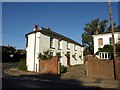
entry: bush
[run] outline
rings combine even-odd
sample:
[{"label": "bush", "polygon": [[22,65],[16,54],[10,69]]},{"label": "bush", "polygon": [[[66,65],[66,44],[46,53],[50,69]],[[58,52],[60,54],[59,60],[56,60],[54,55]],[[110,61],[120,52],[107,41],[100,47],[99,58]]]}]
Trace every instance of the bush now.
[{"label": "bush", "polygon": [[42,53],[44,54],[40,53],[38,55],[38,59],[46,60],[50,60],[53,56],[54,55],[50,53],[53,53],[49,50],[45,51]]},{"label": "bush", "polygon": [[67,72],[67,67],[63,65],[60,63],[60,73],[64,73]]},{"label": "bush", "polygon": [[19,71],[20,70],[27,71],[27,68],[25,60],[26,62],[26,60],[22,58],[22,60],[21,58],[18,66]]}]

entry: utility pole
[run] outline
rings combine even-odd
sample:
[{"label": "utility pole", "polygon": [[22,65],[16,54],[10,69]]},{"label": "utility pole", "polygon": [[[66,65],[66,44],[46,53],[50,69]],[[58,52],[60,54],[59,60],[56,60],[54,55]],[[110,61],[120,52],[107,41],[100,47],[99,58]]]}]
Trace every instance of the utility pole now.
[{"label": "utility pole", "polygon": [[108,5],[110,18],[110,26],[112,30],[112,35],[113,49],[113,53],[114,57],[113,61],[114,75],[114,79],[117,80],[118,78],[118,63],[116,59],[116,49],[115,44],[114,33],[114,29],[112,17],[112,11],[111,7],[110,0],[108,0]]}]

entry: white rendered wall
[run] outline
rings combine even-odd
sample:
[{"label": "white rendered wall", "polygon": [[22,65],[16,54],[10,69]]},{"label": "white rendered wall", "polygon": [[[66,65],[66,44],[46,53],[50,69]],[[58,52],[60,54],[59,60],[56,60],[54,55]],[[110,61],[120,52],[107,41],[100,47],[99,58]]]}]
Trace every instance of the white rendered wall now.
[{"label": "white rendered wall", "polygon": [[[74,46],[74,44],[72,43],[70,43],[70,49],[67,49],[67,41],[62,40],[61,43],[61,49],[58,49],[58,39],[54,38],[54,43],[53,43],[54,45],[53,46],[55,47],[51,48],[50,47],[50,37],[43,34],[39,32],[37,32],[36,35],[36,45],[35,42],[35,33],[31,34],[28,35],[28,47],[26,47],[27,55],[26,63],[28,68],[28,72],[29,71],[39,72],[39,61],[38,56],[39,52],[43,53],[44,51],[51,50],[53,51],[53,56],[55,56],[57,52],[61,52],[62,57],[60,59],[60,63],[61,63],[65,66],[67,66],[67,57],[65,55],[67,52],[68,50],[70,53],[70,65],[83,64],[83,60],[82,60],[78,57],[81,55],[82,55],[82,59],[83,59],[83,47],[77,45],[77,51],[75,51]],[[76,53],[77,54],[77,58],[76,60],[71,56]],[[34,50],[35,52],[35,60],[34,57]],[[34,64],[35,62],[35,66]]]},{"label": "white rendered wall", "polygon": [[[113,36],[112,35],[111,33],[107,34],[109,33],[105,34],[103,34],[93,35],[94,47],[94,55],[98,50],[98,48],[103,48],[104,44],[105,45],[109,44],[109,38]],[[120,33],[116,32],[115,34],[114,32],[115,43],[119,42],[118,41],[118,36]],[[99,47],[98,43],[98,39],[101,38],[103,39],[103,46],[100,47]]]},{"label": "white rendered wall", "polygon": [[[27,51],[26,65],[27,64],[28,71],[34,71],[35,72],[37,71],[38,72],[38,64],[40,63],[38,62],[37,54],[38,54],[39,50],[38,48],[39,48],[39,38],[38,37],[40,37],[40,33],[36,33],[36,44],[35,44],[35,34],[33,33],[33,34],[28,35],[28,47],[26,47],[26,51]],[[34,55],[35,55],[35,58],[34,58]],[[34,54],[34,52],[36,53]],[[36,46],[35,46],[36,45]],[[34,63],[35,63],[35,64]],[[36,66],[37,65],[37,66]]]}]

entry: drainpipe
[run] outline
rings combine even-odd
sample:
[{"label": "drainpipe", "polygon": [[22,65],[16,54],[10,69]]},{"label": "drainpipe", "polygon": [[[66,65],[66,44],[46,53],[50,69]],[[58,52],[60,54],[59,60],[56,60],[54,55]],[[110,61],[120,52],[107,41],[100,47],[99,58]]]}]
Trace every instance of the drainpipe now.
[{"label": "drainpipe", "polygon": [[[38,64],[39,62],[38,66],[39,68],[38,69],[40,73],[40,59],[39,57],[39,61]],[[38,37],[39,39],[39,54],[40,52],[40,37]]]},{"label": "drainpipe", "polygon": [[35,23],[34,28],[35,35],[34,46],[34,64],[33,69],[34,67],[34,73],[35,71],[35,62],[36,50],[36,32],[38,29],[38,27]]}]

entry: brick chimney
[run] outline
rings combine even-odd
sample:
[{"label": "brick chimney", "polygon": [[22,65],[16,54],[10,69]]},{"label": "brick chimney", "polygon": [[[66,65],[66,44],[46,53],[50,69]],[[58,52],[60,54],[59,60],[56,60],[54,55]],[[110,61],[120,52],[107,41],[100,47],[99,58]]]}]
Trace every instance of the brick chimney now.
[{"label": "brick chimney", "polygon": [[34,26],[34,30],[32,31],[38,31],[38,25],[35,24]]}]

